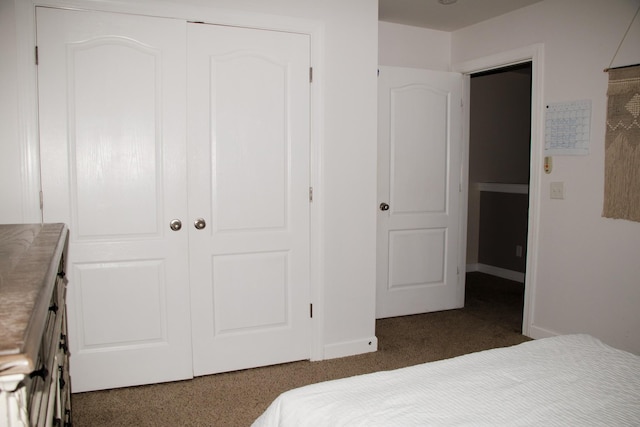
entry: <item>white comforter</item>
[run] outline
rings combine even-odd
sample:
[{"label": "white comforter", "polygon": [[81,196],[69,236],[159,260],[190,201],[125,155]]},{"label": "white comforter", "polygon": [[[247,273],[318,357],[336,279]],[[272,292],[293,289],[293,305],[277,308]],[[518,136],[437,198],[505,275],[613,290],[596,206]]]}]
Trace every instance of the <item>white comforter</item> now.
[{"label": "white comforter", "polygon": [[496,349],[406,368],[314,384],[281,394],[254,423],[252,427],[357,426],[550,426],[640,426],[640,357],[608,346],[588,335],[568,335],[532,341],[509,348]]}]

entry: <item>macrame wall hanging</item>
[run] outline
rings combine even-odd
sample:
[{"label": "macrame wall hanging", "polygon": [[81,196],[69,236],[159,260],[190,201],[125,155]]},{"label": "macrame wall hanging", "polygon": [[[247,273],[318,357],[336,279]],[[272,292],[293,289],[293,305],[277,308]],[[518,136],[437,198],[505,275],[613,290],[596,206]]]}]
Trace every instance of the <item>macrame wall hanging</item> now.
[{"label": "macrame wall hanging", "polygon": [[[605,152],[604,203],[602,216],[608,218],[623,219],[640,222],[640,64],[606,69],[609,74],[606,129],[605,140]],[[640,11],[639,7],[611,62],[612,64],[630,28]]]}]

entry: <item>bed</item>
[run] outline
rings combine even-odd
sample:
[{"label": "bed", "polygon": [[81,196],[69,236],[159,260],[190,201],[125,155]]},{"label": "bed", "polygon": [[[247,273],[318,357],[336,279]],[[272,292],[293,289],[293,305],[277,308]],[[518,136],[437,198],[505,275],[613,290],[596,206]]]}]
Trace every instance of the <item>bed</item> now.
[{"label": "bed", "polygon": [[613,348],[588,335],[580,334],[541,339],[506,348],[495,349],[391,371],[380,372],[310,385],[282,393],[254,423],[252,427],[392,426],[640,426],[640,356]]}]

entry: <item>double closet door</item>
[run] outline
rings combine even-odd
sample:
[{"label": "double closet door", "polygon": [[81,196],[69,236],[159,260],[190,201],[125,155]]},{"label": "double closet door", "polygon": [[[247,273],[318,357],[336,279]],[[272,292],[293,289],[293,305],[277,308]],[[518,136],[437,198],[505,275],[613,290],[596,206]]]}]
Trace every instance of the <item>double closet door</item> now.
[{"label": "double closet door", "polygon": [[37,8],[39,110],[44,221],[69,223],[68,293],[69,327],[74,392],[184,379],[206,374],[310,358],[309,206],[309,35],[194,23],[171,19],[98,12]]}]

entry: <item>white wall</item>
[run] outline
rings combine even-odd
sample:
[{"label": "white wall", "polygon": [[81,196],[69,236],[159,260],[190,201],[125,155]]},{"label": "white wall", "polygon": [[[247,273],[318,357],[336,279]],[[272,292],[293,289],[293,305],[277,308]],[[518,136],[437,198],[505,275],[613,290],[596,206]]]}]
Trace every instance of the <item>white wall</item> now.
[{"label": "white wall", "polygon": [[18,223],[23,222],[23,213],[22,208],[23,198],[20,190],[22,179],[21,173],[22,157],[18,134],[17,77],[15,22],[15,9],[12,1],[0,0],[0,50],[1,54],[0,69],[0,144],[1,151],[0,160],[0,218],[3,223]]},{"label": "white wall", "polygon": [[379,56],[378,60],[380,65],[419,68],[443,71],[449,71],[451,63],[451,33],[447,32],[391,23],[380,21],[379,26]]},{"label": "white wall", "polygon": [[[128,1],[42,0],[44,4],[102,8],[111,11],[125,11],[216,22],[219,18],[231,22],[268,22],[274,24],[291,21],[289,17],[310,22],[318,27],[314,49],[315,84],[324,88],[312,105],[321,111],[313,125],[315,162],[312,166],[316,180],[315,202],[320,209],[314,209],[315,223],[320,225],[319,233],[314,236],[315,259],[321,261],[313,265],[314,280],[318,281],[314,295],[314,312],[323,322],[315,327],[320,337],[316,356],[330,357],[375,350],[375,298],[376,186],[377,42],[378,38],[377,3],[369,0],[325,0],[321,2],[302,2],[295,0],[193,0],[178,2],[143,0]],[[21,83],[15,72],[15,40],[32,38],[35,31],[31,6],[24,6],[28,0],[1,0],[2,4],[0,23],[0,48],[3,95],[0,100],[1,123],[0,136],[3,146],[0,166],[20,163],[19,153],[23,146],[33,145],[33,139],[16,140],[19,97],[11,90]],[[32,197],[13,185],[22,176],[13,168],[9,177],[2,171],[0,222],[22,222],[28,221],[13,201]],[[15,30],[12,26],[14,5],[22,12]],[[37,123],[27,123],[26,127],[33,129]],[[32,68],[25,74],[34,73]]]},{"label": "white wall", "polygon": [[[604,146],[607,76],[603,71],[609,64],[640,2],[635,0],[546,0],[531,6],[452,33],[452,64],[461,63],[539,43],[544,44],[543,98],[545,103],[588,99],[592,100],[591,145],[589,156],[554,156],[554,171],[549,175],[542,174],[541,188],[538,260],[536,265],[532,312],[532,335],[539,337],[554,334],[583,332],[591,334],[616,347],[640,353],[640,264],[640,223],[601,218],[604,183]],[[637,19],[613,66],[640,63],[640,19]],[[549,200],[549,183],[564,181],[565,200]],[[535,147],[541,148],[544,141],[534,141]]]}]

